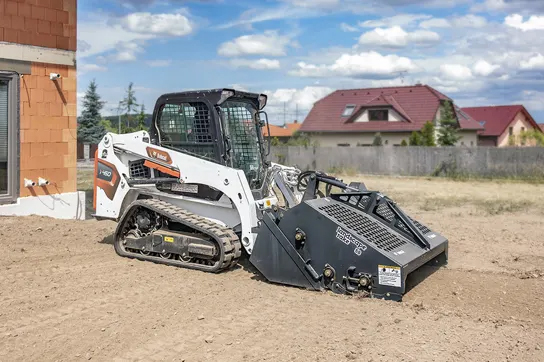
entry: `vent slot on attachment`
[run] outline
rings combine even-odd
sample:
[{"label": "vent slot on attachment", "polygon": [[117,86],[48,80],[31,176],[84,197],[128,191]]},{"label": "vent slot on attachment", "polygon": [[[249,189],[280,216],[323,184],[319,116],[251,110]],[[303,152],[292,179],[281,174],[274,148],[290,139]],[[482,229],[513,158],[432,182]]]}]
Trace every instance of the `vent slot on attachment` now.
[{"label": "vent slot on attachment", "polygon": [[359,235],[363,237],[369,242],[375,245],[379,248],[388,252],[390,252],[408,243],[391,232],[384,226],[377,221],[364,214],[360,214],[341,204],[333,204],[320,207],[319,209],[324,212],[333,219],[345,225]]}]

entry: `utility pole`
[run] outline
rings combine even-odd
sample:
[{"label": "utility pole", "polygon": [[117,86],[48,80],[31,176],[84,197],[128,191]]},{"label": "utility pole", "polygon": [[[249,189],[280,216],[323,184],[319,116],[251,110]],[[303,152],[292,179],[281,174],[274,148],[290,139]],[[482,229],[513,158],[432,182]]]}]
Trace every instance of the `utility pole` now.
[{"label": "utility pole", "polygon": [[298,103],[296,103],[296,116],[295,121],[297,122],[299,121],[298,116]]},{"label": "utility pole", "polygon": [[283,118],[283,122],[285,126],[286,123],[286,102],[284,102],[284,107]]}]

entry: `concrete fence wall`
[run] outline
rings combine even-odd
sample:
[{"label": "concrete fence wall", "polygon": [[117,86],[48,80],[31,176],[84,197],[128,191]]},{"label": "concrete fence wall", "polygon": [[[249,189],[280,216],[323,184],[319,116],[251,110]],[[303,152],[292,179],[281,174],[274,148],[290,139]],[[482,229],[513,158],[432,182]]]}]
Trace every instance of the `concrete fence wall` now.
[{"label": "concrete fence wall", "polygon": [[544,177],[544,148],[540,147],[509,148],[479,147],[464,148],[460,147],[435,148],[425,147],[288,147],[280,146],[271,148],[270,160],[287,165],[295,165],[303,170],[320,170],[326,172],[353,172],[369,174],[417,176],[438,175],[459,175],[489,177],[504,177],[525,178]]}]

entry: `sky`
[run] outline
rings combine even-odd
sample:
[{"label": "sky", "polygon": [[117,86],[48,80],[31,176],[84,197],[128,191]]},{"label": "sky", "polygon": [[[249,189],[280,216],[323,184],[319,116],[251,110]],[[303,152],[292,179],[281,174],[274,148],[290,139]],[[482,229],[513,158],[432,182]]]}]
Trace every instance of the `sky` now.
[{"label": "sky", "polygon": [[535,0],[234,0],[86,0],[78,2],[78,97],[80,101],[93,78],[105,103],[103,115],[113,115],[129,84],[133,81],[137,100],[150,113],[158,97],[164,93],[195,89],[232,88],[268,94],[267,113],[272,124],[303,120],[315,101],[338,89],[427,84],[445,93],[461,107],[509,104],[523,104],[538,122],[544,123],[544,1]]}]

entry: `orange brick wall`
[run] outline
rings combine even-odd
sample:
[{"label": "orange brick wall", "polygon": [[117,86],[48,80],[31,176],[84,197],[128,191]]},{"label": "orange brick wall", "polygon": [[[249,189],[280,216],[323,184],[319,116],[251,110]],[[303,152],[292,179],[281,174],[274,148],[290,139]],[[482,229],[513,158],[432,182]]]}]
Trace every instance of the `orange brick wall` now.
[{"label": "orange brick wall", "polygon": [[77,30],[76,26],[77,20],[77,0],[0,0],[0,41],[75,51],[77,46]]},{"label": "orange brick wall", "polygon": [[[68,192],[76,192],[77,185],[76,158],[77,150],[76,71],[75,67],[37,63],[32,63],[31,74],[22,76],[20,83],[20,197]],[[38,177],[47,178],[51,184],[46,187],[35,187],[31,189],[24,187],[24,178],[31,179],[37,183]],[[63,77],[56,81],[49,80],[49,73],[59,73]]]}]

